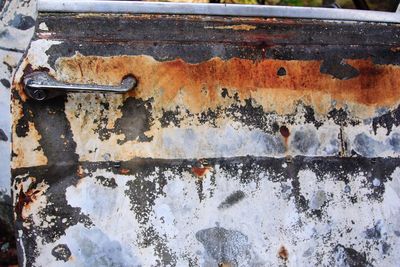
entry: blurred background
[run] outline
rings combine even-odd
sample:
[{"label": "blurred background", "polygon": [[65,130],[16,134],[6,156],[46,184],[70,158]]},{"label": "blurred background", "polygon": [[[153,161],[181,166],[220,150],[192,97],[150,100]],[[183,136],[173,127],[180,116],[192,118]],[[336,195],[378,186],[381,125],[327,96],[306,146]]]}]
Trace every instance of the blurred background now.
[{"label": "blurred background", "polygon": [[[351,9],[374,10],[395,12],[399,2],[399,0],[334,0],[170,0],[164,2],[186,2],[209,3],[222,3],[245,4],[251,4],[272,5],[295,6],[324,7],[331,7]],[[148,1],[155,1],[153,0],[145,0]]]}]

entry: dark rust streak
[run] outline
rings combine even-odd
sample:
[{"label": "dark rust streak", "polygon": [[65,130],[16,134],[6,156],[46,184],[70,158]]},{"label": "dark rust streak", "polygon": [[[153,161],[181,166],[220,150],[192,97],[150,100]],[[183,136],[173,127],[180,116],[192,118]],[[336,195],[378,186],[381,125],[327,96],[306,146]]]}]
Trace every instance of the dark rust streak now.
[{"label": "dark rust streak", "polygon": [[289,129],[285,126],[284,125],[280,127],[280,132],[283,137],[288,138],[290,134]]},{"label": "dark rust streak", "polygon": [[[240,41],[227,39],[221,40],[190,40],[173,38],[175,39],[166,39],[158,40],[160,39],[149,40],[113,39],[86,37],[81,37],[75,38],[67,36],[64,37],[55,35],[44,35],[37,32],[37,38],[45,40],[51,40],[65,42],[65,41],[72,42],[77,42],[109,44],[119,44],[123,45],[136,44],[145,44],[152,45],[156,42],[159,46],[163,44],[185,45],[196,44],[204,44],[202,45],[215,44],[236,45],[240,47],[258,47],[261,45],[267,48],[275,46],[280,46],[295,45],[300,47],[303,46],[321,46],[321,44],[317,42],[314,43],[310,42],[297,42],[294,44],[290,40],[277,42],[278,40],[282,40],[289,35],[277,34],[279,35],[263,34],[255,35],[254,39],[249,39]],[[330,45],[352,47],[363,47],[378,48],[382,47],[382,44],[374,44],[362,45],[358,42],[351,43],[347,42],[339,43],[341,42],[336,42],[333,44],[325,44]],[[390,47],[389,50],[393,50]],[[400,52],[396,50],[395,52]]]},{"label": "dark rust streak", "polygon": [[[275,39],[270,36],[265,36],[265,38],[260,38],[255,40],[243,41],[239,42],[235,41],[223,40],[195,40],[195,41],[183,39],[181,40],[140,40],[120,39],[116,40],[110,39],[84,38],[71,38],[67,37],[63,38],[48,38],[48,36],[43,36],[38,33],[38,38],[46,40],[66,41],[77,42],[86,42],[108,44],[139,44],[137,43],[153,45],[156,41],[158,45],[165,44],[174,44],[178,45],[187,44],[194,44],[192,43],[208,45],[209,44],[233,44],[241,46],[258,46],[262,44],[265,44],[269,46],[276,45],[289,45],[293,43],[287,42],[281,42],[277,43],[272,41],[279,39],[279,38]],[[301,43],[297,45],[314,45],[307,43],[301,44]],[[375,46],[380,46],[379,44]]]},{"label": "dark rust streak", "polygon": [[21,185],[21,188],[19,192],[17,197],[17,201],[15,205],[15,212],[17,219],[18,220],[22,221],[25,219],[23,215],[23,210],[27,208],[29,208],[29,204],[33,202],[37,199],[37,194],[41,192],[40,190],[28,189],[27,193],[23,191],[23,187]]},{"label": "dark rust streak", "polygon": [[285,246],[282,245],[279,249],[278,254],[278,255],[282,260],[287,261],[289,256],[288,250],[287,250]]},{"label": "dark rust streak", "polygon": [[80,64],[79,65],[80,72],[81,74],[82,79],[84,75],[83,74],[82,68]]},{"label": "dark rust streak", "polygon": [[17,219],[18,220],[23,220],[22,215],[22,213],[24,205],[25,199],[25,195],[23,191],[22,186],[19,192],[17,197],[17,201],[14,208]]},{"label": "dark rust streak", "polygon": [[[342,44],[385,45],[392,44],[396,45],[397,41],[392,37],[400,31],[396,26],[380,24],[343,23],[300,19],[276,19],[242,18],[235,21],[228,17],[211,17],[182,15],[178,16],[162,15],[126,15],[128,16],[99,14],[88,16],[83,16],[71,14],[64,15],[44,14],[38,18],[38,23],[45,21],[49,29],[45,35],[42,31],[38,33],[42,38],[68,39],[72,40],[76,37],[80,40],[101,40],[108,39],[118,42],[119,38],[123,40],[149,40],[153,41],[172,40],[197,42],[214,40],[215,41],[229,41],[237,43],[249,41],[255,42],[262,40],[272,40],[286,44],[299,44],[309,45],[315,43],[323,45],[330,44]],[[75,27],[83,27],[87,30],[75,31]],[[119,33],[124,30],[124,34]],[[126,31],[127,27],[131,30]]]},{"label": "dark rust streak", "polygon": [[290,132],[288,128],[284,125],[280,127],[279,130],[281,134],[284,139],[284,144],[286,152],[287,151],[289,146],[288,141],[290,134]]}]

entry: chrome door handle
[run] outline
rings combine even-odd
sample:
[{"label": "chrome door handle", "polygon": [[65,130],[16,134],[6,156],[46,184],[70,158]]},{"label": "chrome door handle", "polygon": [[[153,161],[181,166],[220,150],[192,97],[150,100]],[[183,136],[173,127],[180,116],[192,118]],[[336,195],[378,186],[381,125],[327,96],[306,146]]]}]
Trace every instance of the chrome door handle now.
[{"label": "chrome door handle", "polygon": [[137,82],[136,78],[132,76],[127,76],[123,78],[121,84],[118,86],[96,85],[86,84],[81,84],[63,83],[58,81],[45,72],[34,72],[24,77],[24,89],[27,95],[32,98],[39,101],[47,100],[68,92],[83,93],[116,93],[120,94],[125,93],[131,90],[136,86]]}]

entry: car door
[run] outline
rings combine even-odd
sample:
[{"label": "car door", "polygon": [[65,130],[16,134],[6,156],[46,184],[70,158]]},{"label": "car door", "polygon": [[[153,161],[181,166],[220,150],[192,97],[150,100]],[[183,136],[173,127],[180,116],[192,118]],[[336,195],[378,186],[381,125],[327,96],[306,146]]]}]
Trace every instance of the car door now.
[{"label": "car door", "polygon": [[400,139],[399,90],[400,67],[398,14],[330,9],[105,1],[54,1],[40,0],[35,35],[14,78],[12,93],[12,183],[19,259],[22,266],[311,266],[367,266],[371,265],[394,266],[399,260],[400,171],[399,166]]}]

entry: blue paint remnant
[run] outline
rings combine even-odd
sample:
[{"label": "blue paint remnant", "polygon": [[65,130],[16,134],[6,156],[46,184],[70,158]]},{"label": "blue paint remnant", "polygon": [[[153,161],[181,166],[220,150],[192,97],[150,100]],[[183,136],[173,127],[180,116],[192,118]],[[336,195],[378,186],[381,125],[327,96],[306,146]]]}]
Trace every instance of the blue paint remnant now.
[{"label": "blue paint remnant", "polygon": [[6,88],[8,88],[6,89],[10,88],[11,85],[8,79],[3,78],[3,79],[0,80],[1,84]]},{"label": "blue paint remnant", "polygon": [[8,138],[4,131],[5,130],[0,129],[0,141],[3,141],[7,142],[8,140]]},{"label": "blue paint remnant", "polygon": [[383,242],[381,248],[381,250],[382,254],[387,255],[389,252],[391,248],[391,245],[385,242]]},{"label": "blue paint remnant", "polygon": [[351,191],[351,187],[348,185],[347,184],[344,188],[344,192],[346,193],[350,193]]},{"label": "blue paint remnant", "polygon": [[389,140],[389,144],[395,152],[400,152],[400,134],[398,133],[393,133]]},{"label": "blue paint remnant", "polygon": [[318,190],[313,196],[311,199],[309,208],[310,207],[313,210],[319,210],[324,206],[327,201],[327,197],[325,192],[322,190]]},{"label": "blue paint remnant", "polygon": [[379,220],[373,227],[366,230],[365,233],[367,239],[381,239],[382,237],[382,230],[383,224],[381,220]]},{"label": "blue paint remnant", "polygon": [[76,253],[80,255],[79,259],[83,260],[83,266],[113,266],[117,267],[130,266],[140,266],[136,257],[130,255],[129,251],[125,250],[118,241],[113,240],[99,229],[97,228],[93,228],[91,229],[83,229],[77,231],[80,233],[76,233],[75,238],[76,244],[72,247],[80,249],[77,251],[72,251],[72,256]]},{"label": "blue paint remnant", "polygon": [[234,205],[239,202],[245,198],[245,194],[243,191],[239,190],[230,194],[218,207],[220,209],[225,209],[230,207]]},{"label": "blue paint remnant", "polygon": [[377,157],[378,155],[386,150],[386,146],[381,142],[375,140],[364,133],[357,134],[354,140],[354,148],[355,152],[365,157]]},{"label": "blue paint remnant", "polygon": [[215,227],[201,230],[196,233],[196,239],[202,243],[207,253],[214,261],[208,262],[211,264],[226,264],[232,266],[250,266],[252,258],[251,247],[248,240],[248,237],[242,233],[238,231],[232,230],[228,230],[224,228],[220,227]]},{"label": "blue paint remnant", "polygon": [[315,132],[315,130],[307,129],[302,129],[302,130],[295,132],[291,143],[293,147],[294,148],[299,151],[303,154],[308,155],[315,155],[319,146],[319,141],[317,136]]},{"label": "blue paint remnant", "polygon": [[340,144],[338,140],[336,139],[332,139],[329,141],[329,145],[327,145],[323,148],[323,152],[327,155],[337,155],[339,152],[340,148]]},{"label": "blue paint remnant", "polygon": [[26,30],[32,28],[35,24],[35,20],[30,16],[23,15],[21,14],[17,14],[9,23],[9,25],[20,30]]},{"label": "blue paint remnant", "polygon": [[353,150],[358,154],[365,157],[376,157],[381,156],[383,152],[398,153],[400,152],[400,133],[392,133],[390,137],[389,137],[384,141],[379,141],[369,136],[365,133],[361,133],[356,135],[354,139],[354,145]]},{"label": "blue paint remnant", "polygon": [[354,267],[358,266],[367,267],[372,267],[372,265],[368,262],[367,257],[365,252],[363,253],[359,252],[352,248],[348,247],[344,247],[344,246],[339,244],[335,247],[334,252],[334,256],[335,266],[346,267]]}]

